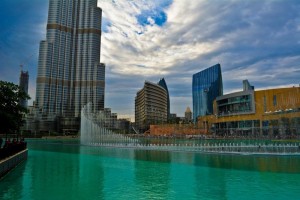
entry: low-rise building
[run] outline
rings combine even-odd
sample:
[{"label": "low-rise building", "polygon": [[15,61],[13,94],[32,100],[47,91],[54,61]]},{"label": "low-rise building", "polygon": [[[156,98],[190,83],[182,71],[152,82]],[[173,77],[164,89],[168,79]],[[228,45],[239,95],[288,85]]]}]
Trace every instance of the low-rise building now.
[{"label": "low-rise building", "polygon": [[281,138],[298,137],[300,136],[300,87],[283,88],[279,88],[255,91],[253,86],[250,86],[249,81],[243,81],[243,91],[224,95],[217,97],[214,103],[214,114],[198,118],[198,126],[217,135],[224,136],[246,136],[269,137]]},{"label": "low-rise building", "polygon": [[186,135],[198,136],[207,134],[208,132],[202,128],[200,128],[192,124],[164,124],[162,125],[150,125],[150,129],[149,134],[153,136],[188,136]]}]

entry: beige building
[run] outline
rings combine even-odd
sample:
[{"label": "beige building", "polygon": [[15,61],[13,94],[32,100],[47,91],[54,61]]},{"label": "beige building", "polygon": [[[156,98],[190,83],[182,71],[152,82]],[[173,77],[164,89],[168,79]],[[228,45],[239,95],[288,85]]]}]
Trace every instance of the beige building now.
[{"label": "beige building", "polygon": [[135,99],[135,123],[136,127],[140,133],[144,133],[145,131],[149,130],[150,126],[150,125],[157,124],[162,124],[167,122],[167,114],[168,116],[167,107],[167,101],[168,103],[167,95],[167,91],[161,86],[157,84],[147,81],[145,81],[144,86],[141,90],[138,91],[136,96]]},{"label": "beige building", "polygon": [[187,107],[185,113],[185,118],[187,122],[191,122],[192,120],[192,113],[190,107]]}]

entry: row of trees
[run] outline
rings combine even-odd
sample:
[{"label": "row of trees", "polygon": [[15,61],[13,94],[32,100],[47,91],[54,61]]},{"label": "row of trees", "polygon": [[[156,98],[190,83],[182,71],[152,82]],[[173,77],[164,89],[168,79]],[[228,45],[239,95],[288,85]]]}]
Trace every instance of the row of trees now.
[{"label": "row of trees", "polygon": [[0,124],[1,122],[0,129],[0,134],[6,134],[17,133],[20,129],[20,127],[24,124],[23,115],[27,113],[28,112],[27,108],[23,107],[19,104],[20,100],[26,100],[30,99],[29,95],[20,88],[19,86],[9,82],[3,81],[0,80]]}]

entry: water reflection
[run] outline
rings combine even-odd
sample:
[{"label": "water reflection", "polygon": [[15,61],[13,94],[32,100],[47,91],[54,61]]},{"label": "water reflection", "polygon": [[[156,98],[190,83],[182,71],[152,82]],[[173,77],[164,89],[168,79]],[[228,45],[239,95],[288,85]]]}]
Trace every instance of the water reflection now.
[{"label": "water reflection", "polygon": [[[300,157],[294,156],[255,156],[245,155],[211,154],[147,150],[139,150],[132,148],[110,148],[60,144],[54,145],[43,142],[39,143],[29,143],[29,157],[27,161],[18,167],[10,174],[0,181],[0,199],[201,199],[205,198],[212,199],[235,199],[239,197],[244,197],[252,200],[255,194],[257,198],[266,197],[271,190],[279,198],[290,197],[287,199],[295,199],[295,195],[299,194]],[[288,190],[289,194],[284,193]]]},{"label": "water reflection", "polygon": [[227,169],[246,170],[254,171],[269,172],[292,173],[300,173],[300,157],[294,156],[256,156],[250,155],[246,156],[240,155],[236,155],[214,154],[195,154],[194,161],[195,166],[203,166],[210,167]]},{"label": "water reflection", "polygon": [[[201,171],[197,168],[195,168],[194,173],[192,173],[195,179],[194,193],[197,198],[197,199],[201,199],[204,195],[207,199],[218,199],[222,200],[223,199],[227,199],[226,194],[226,178],[225,176],[226,174],[219,170],[212,170],[212,168],[201,168]],[[207,185],[213,186],[208,189]]]},{"label": "water reflection", "polygon": [[170,168],[171,156],[169,152],[151,151],[140,151],[136,150],[134,160],[135,158],[135,176],[136,184],[139,190],[145,198],[150,199],[168,199],[169,190],[170,186]]},{"label": "water reflection", "polygon": [[[0,179],[0,199],[21,199],[24,194],[24,193],[28,192],[25,190],[27,189],[23,187],[23,183],[26,183],[26,179],[24,178],[24,174],[26,169],[26,165],[28,165],[28,162],[24,161],[26,162],[21,163],[18,167],[13,170],[14,173],[18,173],[20,175],[18,176],[12,177],[14,176],[9,176],[9,174],[5,176]],[[14,187],[11,186],[10,182],[15,182]]]},{"label": "water reflection", "polygon": [[61,153],[61,152],[73,154],[78,154],[81,152],[80,147],[80,141],[75,139],[69,140],[48,139],[47,139],[34,139],[30,140],[26,140],[28,144],[28,148],[31,150],[45,151],[52,152],[56,152]]},{"label": "water reflection", "polygon": [[[103,197],[104,195],[104,191],[103,191],[105,179],[104,172],[104,170],[102,162],[100,158],[93,155],[86,155],[85,152],[86,152],[84,148],[80,148],[79,161],[79,169],[78,178],[79,178],[78,182],[70,182],[76,185],[74,189],[76,189],[73,194],[77,194],[74,199],[87,199],[92,196],[95,197]],[[81,192],[78,194],[77,190]],[[74,198],[70,198],[68,199],[72,199]],[[76,165],[76,163],[73,164]]]},{"label": "water reflection", "polygon": [[[79,171],[78,160],[79,162],[78,156],[70,156],[66,157],[65,153],[49,152],[50,151],[44,152],[40,152],[38,151],[33,154],[29,154],[30,159],[29,161],[33,163],[30,173],[32,177],[32,199],[42,196],[41,191],[44,193],[49,195],[48,197],[54,196],[58,196],[62,198],[66,197],[67,199],[67,194],[63,190],[53,191],[51,186],[55,185],[59,188],[65,188],[66,190],[73,191],[76,189],[76,186],[69,183],[75,183],[79,181]],[[74,198],[74,197],[71,191],[70,195]]]},{"label": "water reflection", "polygon": [[[29,144],[30,149],[28,159],[25,163],[17,167],[12,173],[7,175],[4,179],[9,184],[3,184],[2,180],[0,185],[1,191],[5,194],[4,196],[0,195],[0,199],[22,199],[85,199],[91,196],[99,197],[103,196],[103,183],[104,173],[101,161],[98,158],[97,162],[89,157],[94,155],[87,155],[80,151],[80,146],[49,145],[44,143],[43,145]],[[90,187],[92,185],[95,187]]]}]

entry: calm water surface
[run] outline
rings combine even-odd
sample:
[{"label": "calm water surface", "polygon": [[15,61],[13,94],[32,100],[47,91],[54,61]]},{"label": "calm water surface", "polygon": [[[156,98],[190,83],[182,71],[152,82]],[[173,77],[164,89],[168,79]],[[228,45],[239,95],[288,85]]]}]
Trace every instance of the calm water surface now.
[{"label": "calm water surface", "polygon": [[123,199],[232,199],[299,199],[300,193],[300,156],[261,156],[239,155],[222,155],[195,153],[148,151],[129,149],[120,149],[80,146],[76,141],[71,142],[33,140],[28,142],[29,154],[28,160],[19,166],[0,181],[0,199]]}]

